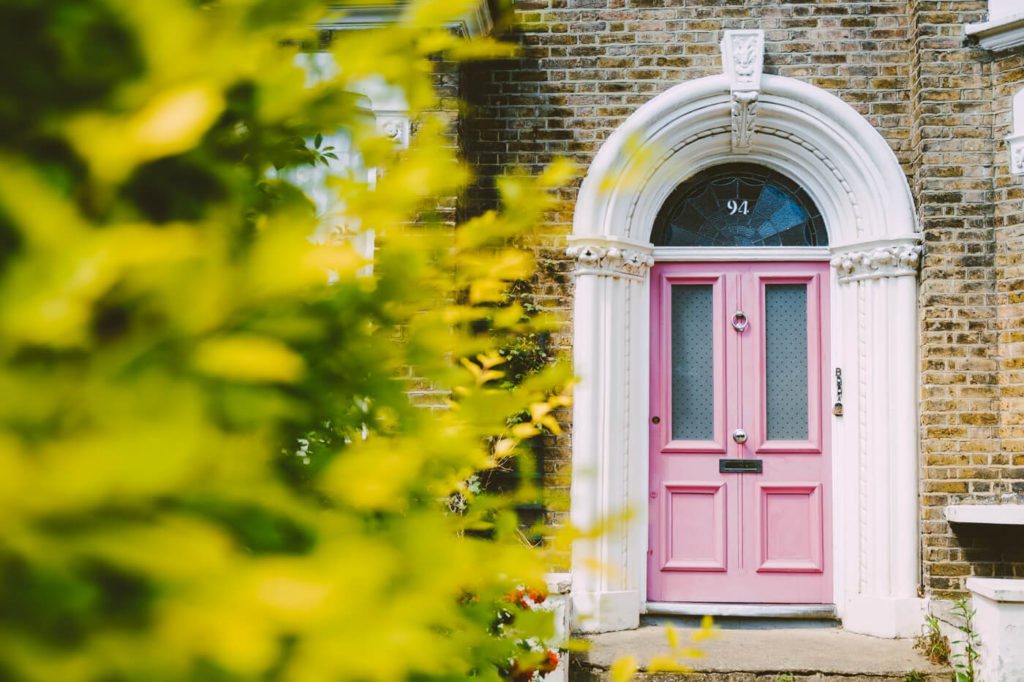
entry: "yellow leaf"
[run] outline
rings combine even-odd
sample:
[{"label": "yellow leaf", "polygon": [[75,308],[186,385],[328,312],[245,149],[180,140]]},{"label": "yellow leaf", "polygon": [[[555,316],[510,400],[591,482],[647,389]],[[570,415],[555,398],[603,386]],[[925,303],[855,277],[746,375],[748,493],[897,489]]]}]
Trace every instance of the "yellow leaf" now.
[{"label": "yellow leaf", "polygon": [[442,29],[428,32],[422,35],[419,40],[417,46],[420,52],[424,54],[431,54],[445,51],[454,46],[460,42],[458,38],[446,30]]},{"label": "yellow leaf", "polygon": [[292,565],[285,561],[268,563],[255,577],[256,582],[255,595],[261,603],[280,613],[307,617],[320,614],[335,595],[334,588],[327,576],[319,576],[312,574],[308,569],[304,572],[300,569],[305,567]]},{"label": "yellow leaf", "polygon": [[478,383],[483,384],[488,382],[494,380],[498,379],[504,376],[505,372],[494,370],[487,370],[482,373],[478,378]]},{"label": "yellow leaf", "polygon": [[716,636],[713,627],[713,617],[706,615],[702,619],[701,624],[701,628],[691,636],[692,641],[697,642]]},{"label": "yellow leaf", "polygon": [[551,409],[551,405],[545,402],[533,402],[530,406],[531,419],[535,421],[546,415]]},{"label": "yellow leaf", "polygon": [[419,0],[408,4],[401,18],[403,22],[426,28],[443,26],[449,22],[469,14],[478,5],[478,0]]},{"label": "yellow leaf", "polygon": [[555,188],[560,187],[568,183],[576,173],[576,165],[570,160],[563,157],[559,157],[554,160],[545,169],[538,179],[538,183],[543,187],[548,188]]},{"label": "yellow leaf", "polygon": [[479,278],[470,283],[469,301],[474,304],[499,301],[504,297],[505,283],[499,280],[488,278]]},{"label": "yellow leaf", "polygon": [[562,431],[557,421],[549,415],[547,415],[534,421],[537,426],[542,426],[546,428],[551,432],[555,434],[560,434]]},{"label": "yellow leaf", "polygon": [[516,443],[513,439],[504,438],[499,440],[494,446],[494,454],[498,457],[503,457],[511,453],[515,447]]},{"label": "yellow leaf", "polygon": [[460,364],[473,374],[479,384],[479,378],[482,372],[481,368],[470,360],[466,358],[460,358]]},{"label": "yellow leaf", "polygon": [[159,230],[153,228],[141,225],[123,225],[107,229],[97,235],[99,244],[110,251],[115,261],[123,265],[139,266],[188,258],[199,254],[201,247],[196,231],[186,226],[161,226]]},{"label": "yellow leaf", "polygon": [[116,182],[128,175],[138,164],[189,150],[197,144],[224,108],[223,95],[211,86],[192,84],[160,92],[135,113],[127,116],[115,116],[88,112],[70,121],[67,127],[67,137],[89,162],[94,173],[103,181]]},{"label": "yellow leaf", "polygon": [[21,233],[32,245],[44,245],[58,248],[77,238],[87,227],[74,204],[65,197],[41,175],[30,170],[18,160],[3,156],[0,160],[0,177],[4,178],[0,185],[0,201],[9,219],[13,220]]},{"label": "yellow leaf", "polygon": [[208,375],[244,382],[294,382],[303,375],[304,363],[301,357],[277,339],[247,334],[239,334],[211,339],[202,343],[196,351],[194,360],[197,368]]},{"label": "yellow leaf", "polygon": [[447,56],[458,61],[480,59],[505,59],[512,58],[520,54],[520,47],[516,44],[490,38],[477,38],[470,40],[456,40],[447,51]]},{"label": "yellow leaf", "polygon": [[674,650],[678,648],[679,644],[679,639],[678,632],[671,625],[667,625],[665,629],[666,637],[670,648]]},{"label": "yellow leaf", "polygon": [[146,149],[150,159],[186,150],[194,145],[213,122],[224,106],[220,92],[209,87],[199,86],[187,86],[182,88],[164,92],[156,97],[133,118],[131,131],[134,143]]},{"label": "yellow leaf", "polygon": [[637,660],[632,656],[626,656],[615,661],[610,670],[613,682],[627,682],[633,678],[638,669]]},{"label": "yellow leaf", "polygon": [[646,669],[650,672],[691,672],[691,669],[680,664],[670,656],[666,655],[660,655],[652,658],[647,664]]},{"label": "yellow leaf", "polygon": [[22,499],[33,495],[31,482],[34,474],[30,469],[19,442],[7,433],[0,433],[0,497],[0,529],[16,520],[17,514],[10,513],[10,509],[17,509]]},{"label": "yellow leaf", "polygon": [[369,510],[373,509],[404,510],[410,498],[410,488],[415,485],[421,472],[420,461],[417,457],[418,451],[394,441],[371,439],[348,449],[331,463],[321,482],[321,488],[327,493],[356,508]]},{"label": "yellow leaf", "polygon": [[485,354],[479,354],[475,357],[483,368],[489,369],[497,365],[504,363],[505,359],[497,351],[493,350]]},{"label": "yellow leaf", "polygon": [[539,433],[535,426],[529,423],[521,423],[512,427],[512,433],[516,438],[523,439],[531,437]]}]

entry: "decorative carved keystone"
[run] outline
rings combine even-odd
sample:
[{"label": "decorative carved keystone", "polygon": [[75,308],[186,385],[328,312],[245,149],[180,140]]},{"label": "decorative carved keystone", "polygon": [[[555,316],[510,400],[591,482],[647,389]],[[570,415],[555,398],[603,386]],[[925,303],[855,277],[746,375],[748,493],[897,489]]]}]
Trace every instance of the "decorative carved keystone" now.
[{"label": "decorative carved keystone", "polygon": [[764,56],[764,32],[758,28],[751,30],[725,30],[721,45],[724,72],[730,81],[731,107],[732,150],[737,153],[745,153],[750,150],[754,133]]}]

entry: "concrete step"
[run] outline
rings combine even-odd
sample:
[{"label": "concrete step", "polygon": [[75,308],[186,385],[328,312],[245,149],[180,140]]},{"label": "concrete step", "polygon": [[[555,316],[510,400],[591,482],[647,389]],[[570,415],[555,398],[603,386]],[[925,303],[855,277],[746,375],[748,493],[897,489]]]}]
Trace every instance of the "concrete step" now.
[{"label": "concrete step", "polygon": [[[663,626],[644,626],[635,630],[587,636],[592,646],[589,651],[574,654],[570,667],[569,680],[575,682],[604,682],[612,679],[610,669],[615,661],[625,656],[633,656],[642,666],[635,680],[655,682],[910,682],[948,682],[954,678],[949,667],[932,664],[916,651],[910,639],[882,639],[854,634],[832,627],[796,627],[784,624],[766,629],[717,629],[715,637],[693,644],[705,654],[699,659],[680,659],[680,663],[694,669],[693,673],[646,672],[643,664],[656,656],[668,653],[670,649]],[[677,628],[681,641],[688,642],[695,629]]]}]

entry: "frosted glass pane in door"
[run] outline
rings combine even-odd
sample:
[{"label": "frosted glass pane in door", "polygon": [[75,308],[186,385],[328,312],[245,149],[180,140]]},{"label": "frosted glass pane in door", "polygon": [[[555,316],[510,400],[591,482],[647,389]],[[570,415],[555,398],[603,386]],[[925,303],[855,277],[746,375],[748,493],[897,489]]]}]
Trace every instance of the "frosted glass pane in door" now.
[{"label": "frosted glass pane in door", "polygon": [[711,285],[677,285],[672,287],[672,320],[671,337],[672,367],[672,439],[677,440],[713,440],[714,430],[713,334],[712,329],[713,290]]},{"label": "frosted glass pane in door", "polygon": [[806,440],[808,436],[808,360],[807,337],[807,288],[805,284],[770,284],[765,286],[765,314],[767,439],[772,440]]}]

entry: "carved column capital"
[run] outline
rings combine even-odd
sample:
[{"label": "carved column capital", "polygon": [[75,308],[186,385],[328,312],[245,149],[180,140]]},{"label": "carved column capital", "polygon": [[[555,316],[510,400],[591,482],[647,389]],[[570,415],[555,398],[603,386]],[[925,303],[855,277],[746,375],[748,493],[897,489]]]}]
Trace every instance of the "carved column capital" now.
[{"label": "carved column capital", "polygon": [[588,274],[642,280],[654,262],[652,246],[611,239],[593,238],[574,240],[566,250],[567,255],[576,260],[575,275]]},{"label": "carved column capital", "polygon": [[754,133],[764,56],[764,32],[758,28],[753,30],[725,30],[721,44],[723,69],[730,82],[731,106],[732,151],[744,154],[750,150]]},{"label": "carved column capital", "polygon": [[923,246],[915,242],[904,242],[841,252],[831,258],[831,265],[836,269],[840,283],[869,279],[908,276],[916,276],[923,251]]},{"label": "carved column capital", "polygon": [[1010,173],[1016,175],[1024,175],[1024,134],[1016,134],[1008,137],[1006,139],[1010,154]]}]

